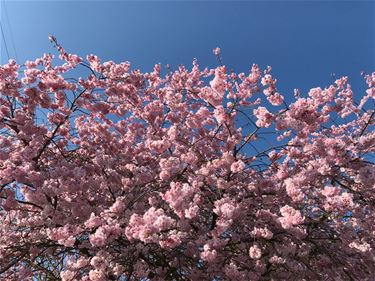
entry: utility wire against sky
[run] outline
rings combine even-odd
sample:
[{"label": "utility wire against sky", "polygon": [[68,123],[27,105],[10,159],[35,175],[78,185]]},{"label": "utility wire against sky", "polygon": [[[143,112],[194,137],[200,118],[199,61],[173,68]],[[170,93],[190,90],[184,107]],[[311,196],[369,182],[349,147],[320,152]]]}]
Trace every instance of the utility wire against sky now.
[{"label": "utility wire against sky", "polygon": [[4,32],[2,21],[0,19],[0,25],[2,36],[4,43],[5,48],[8,59],[10,59],[9,51],[8,48]]},{"label": "utility wire against sky", "polygon": [[[18,62],[18,56],[15,45],[13,34],[11,27],[9,18],[7,10],[5,3],[5,1],[0,1],[0,6],[4,12],[8,27],[10,37],[14,53],[14,57]],[[7,39],[5,35],[5,29],[3,23],[4,23],[0,18],[0,26],[2,37],[2,38],[4,42],[5,49],[8,60],[11,58],[8,46]]]},{"label": "utility wire against sky", "polygon": [[3,6],[4,10],[5,16],[7,23],[10,37],[13,49],[16,61],[18,62],[19,60],[16,47],[14,38],[13,33],[10,22],[6,5],[5,6],[5,1],[2,1]]}]

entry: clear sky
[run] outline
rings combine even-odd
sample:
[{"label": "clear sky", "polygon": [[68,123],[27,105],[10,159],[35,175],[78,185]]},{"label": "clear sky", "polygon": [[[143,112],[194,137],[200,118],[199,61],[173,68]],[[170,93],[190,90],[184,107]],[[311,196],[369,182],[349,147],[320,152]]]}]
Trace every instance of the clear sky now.
[{"label": "clear sky", "polygon": [[[202,66],[216,67],[217,62],[211,51],[216,45],[221,47],[224,64],[237,71],[246,72],[254,62],[263,67],[272,65],[274,74],[278,79],[279,90],[287,96],[292,96],[293,88],[300,88],[304,94],[307,89],[318,86],[324,87],[333,81],[330,74],[335,72],[337,76],[348,75],[354,89],[363,89],[364,85],[360,72],[364,69],[367,73],[375,70],[375,1],[337,1],[194,1],[18,1],[1,1],[1,20],[10,55],[16,57],[12,44],[12,37],[16,50],[18,60],[34,59],[46,52],[57,53],[48,40],[48,34],[53,34],[68,52],[77,53],[82,56],[91,53],[96,54],[104,60],[131,61],[133,66],[144,71],[149,71],[155,63],[169,64],[174,67],[181,63],[190,66],[193,58],[197,58]],[[1,63],[5,62],[7,58],[3,40],[1,40]]]}]

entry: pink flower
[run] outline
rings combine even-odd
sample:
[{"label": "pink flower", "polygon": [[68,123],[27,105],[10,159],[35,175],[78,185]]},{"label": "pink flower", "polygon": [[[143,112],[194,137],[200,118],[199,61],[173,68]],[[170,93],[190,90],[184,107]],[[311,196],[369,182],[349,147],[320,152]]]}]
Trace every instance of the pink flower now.
[{"label": "pink flower", "polygon": [[261,258],[262,254],[261,250],[258,245],[253,245],[255,246],[250,247],[249,252],[250,257],[253,259],[257,259]]},{"label": "pink flower", "polygon": [[90,241],[93,246],[102,246],[106,244],[107,238],[107,234],[104,228],[103,227],[99,227],[95,232],[94,234],[90,235]]},{"label": "pink flower", "polygon": [[206,244],[203,247],[203,251],[200,255],[201,259],[209,263],[211,263],[216,260],[217,255],[217,251],[215,249],[211,249],[210,245]]},{"label": "pink flower", "polygon": [[304,221],[304,219],[300,212],[292,207],[291,207],[287,205],[283,207],[280,210],[282,216],[279,220],[283,228],[288,229],[292,227],[303,223]]},{"label": "pink flower", "polygon": [[89,262],[88,259],[84,258],[79,258],[75,264],[75,266],[74,264],[75,268],[79,269],[84,267],[88,265]]},{"label": "pink flower", "polygon": [[180,218],[185,217],[191,219],[195,217],[198,213],[199,208],[197,206],[192,200],[194,196],[198,196],[197,192],[199,191],[196,186],[190,185],[186,183],[183,184],[178,182],[171,182],[171,187],[162,197],[172,208],[174,211]]},{"label": "pink flower", "polygon": [[270,127],[272,123],[274,120],[274,115],[268,111],[265,107],[259,107],[256,109],[254,109],[253,113],[257,118],[256,125],[260,127]]},{"label": "pink flower", "polygon": [[212,97],[211,98],[214,105],[218,105],[219,101],[221,102],[222,99],[225,91],[227,82],[226,81],[227,77],[225,73],[225,67],[220,67],[215,70],[215,75],[214,80],[210,81],[210,85],[214,92],[211,92]]},{"label": "pink flower", "polygon": [[357,250],[361,252],[369,252],[372,248],[370,244],[366,242],[362,241],[363,242],[355,241],[354,241],[349,244],[349,247]]},{"label": "pink flower", "polygon": [[222,50],[218,47],[217,47],[213,49],[213,54],[217,56],[220,55],[221,51]]},{"label": "pink flower", "polygon": [[106,279],[105,273],[103,271],[96,269],[94,270],[90,270],[89,275],[90,280],[93,281],[105,281]]},{"label": "pink flower", "polygon": [[60,274],[60,278],[61,276],[62,281],[69,281],[73,280],[74,276],[75,276],[75,272],[70,270],[64,270],[66,271],[62,271]]},{"label": "pink flower", "polygon": [[259,237],[267,239],[272,239],[273,235],[273,233],[267,228],[262,228],[254,227],[253,232],[252,230],[251,235],[258,238]]},{"label": "pink flower", "polygon": [[231,165],[231,172],[236,173],[241,172],[245,169],[246,165],[245,164],[242,160],[239,160],[235,162]]},{"label": "pink flower", "polygon": [[[135,214],[132,215],[128,226],[125,230],[125,233],[128,239],[138,239],[146,243],[153,243],[158,242],[165,243],[160,235],[161,232],[164,231],[172,230],[175,224],[175,220],[165,214],[163,209],[156,209],[152,207],[142,216]],[[175,246],[175,243],[170,244]]]},{"label": "pink flower", "polygon": [[276,92],[272,94],[270,94],[267,98],[267,99],[272,105],[277,106],[281,105],[283,103],[284,99],[284,98],[280,93]]},{"label": "pink flower", "polygon": [[276,255],[272,256],[269,260],[269,262],[272,264],[281,264],[285,263],[285,259],[282,258]]},{"label": "pink flower", "polygon": [[238,211],[238,207],[236,203],[232,202],[230,198],[227,197],[219,200],[215,202],[215,207],[214,211],[217,215],[222,217],[228,220],[236,218],[237,215],[239,215]]},{"label": "pink flower", "polygon": [[110,207],[110,211],[115,213],[119,213],[123,212],[125,208],[125,204],[123,198],[117,198],[116,202]]}]

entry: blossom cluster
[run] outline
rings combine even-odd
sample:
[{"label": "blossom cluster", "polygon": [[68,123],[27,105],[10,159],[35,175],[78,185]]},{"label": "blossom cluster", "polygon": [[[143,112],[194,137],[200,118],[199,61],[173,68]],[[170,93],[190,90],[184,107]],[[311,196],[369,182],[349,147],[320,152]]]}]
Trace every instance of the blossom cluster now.
[{"label": "blossom cluster", "polygon": [[[182,65],[174,70],[157,65],[147,74],[132,68],[130,63],[102,62],[95,54],[84,58],[68,53],[51,37],[58,51],[59,62],[50,53],[21,65],[11,60],[0,68],[0,280],[52,280],[74,281],[137,280],[369,280],[375,271],[375,170],[372,156],[375,151],[374,115],[375,72],[364,76],[368,88],[357,103],[347,77],[340,78],[324,89],[316,87],[291,99],[278,90],[269,66],[264,72],[254,63],[248,73],[229,73],[224,65],[211,69],[201,69],[196,59],[190,69]],[[87,70],[87,77],[67,78],[79,68]],[[221,61],[220,48],[212,50]]]}]

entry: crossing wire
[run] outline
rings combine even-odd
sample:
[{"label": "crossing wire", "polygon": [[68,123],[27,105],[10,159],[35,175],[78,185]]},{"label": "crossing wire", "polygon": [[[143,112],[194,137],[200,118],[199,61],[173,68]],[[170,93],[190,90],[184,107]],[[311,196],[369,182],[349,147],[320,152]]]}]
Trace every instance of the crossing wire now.
[{"label": "crossing wire", "polygon": [[3,26],[1,20],[0,21],[0,25],[2,36],[4,42],[6,53],[9,61],[10,57],[9,52],[7,44],[5,37]]},{"label": "crossing wire", "polygon": [[5,1],[2,1],[4,9],[6,21],[7,21],[8,28],[12,45],[15,56],[17,62],[19,61],[17,52],[15,44],[15,42],[12,30],[10,23],[10,22],[6,5],[5,6]]}]

